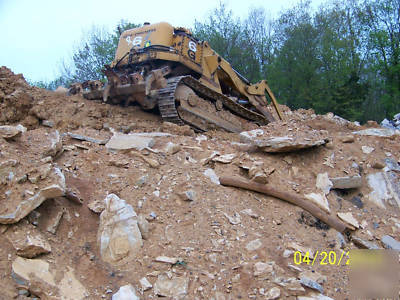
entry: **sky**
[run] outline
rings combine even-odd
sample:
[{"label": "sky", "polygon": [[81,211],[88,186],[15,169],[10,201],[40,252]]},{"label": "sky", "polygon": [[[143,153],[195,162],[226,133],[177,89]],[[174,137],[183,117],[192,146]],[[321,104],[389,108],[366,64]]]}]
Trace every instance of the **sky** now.
[{"label": "sky", "polygon": [[[217,0],[144,0],[63,0],[0,0],[0,26],[1,30],[0,41],[0,64],[9,67],[15,73],[23,73],[26,79],[33,81],[48,81],[57,77],[63,60],[68,61],[74,50],[82,39],[85,32],[89,31],[94,25],[101,26],[111,31],[121,19],[140,24],[146,21],[153,23],[166,21],[177,27],[192,27],[195,20],[201,21],[205,20],[212,10],[220,4]],[[244,18],[251,8],[263,7],[271,17],[276,17],[280,11],[292,7],[300,0],[226,0],[223,1],[236,17]],[[313,6],[316,7],[321,4],[323,0],[312,0]]]}]

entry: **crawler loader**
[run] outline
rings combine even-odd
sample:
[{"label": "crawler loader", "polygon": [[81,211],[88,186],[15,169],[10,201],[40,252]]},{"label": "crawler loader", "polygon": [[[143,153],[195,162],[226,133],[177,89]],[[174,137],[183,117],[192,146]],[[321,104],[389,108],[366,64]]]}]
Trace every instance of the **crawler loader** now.
[{"label": "crawler loader", "polygon": [[121,33],[114,60],[110,65],[106,65],[103,71],[108,80],[104,87],[100,81],[87,81],[82,84],[75,84],[70,86],[70,94],[82,93],[85,98],[90,100],[101,99],[105,102],[117,104],[123,104],[138,103],[143,109],[148,110],[158,111],[164,121],[172,122],[180,125],[188,124],[197,131],[206,131],[212,129],[223,129],[229,132],[238,132],[248,129],[250,124],[264,125],[274,120],[266,95],[270,98],[275,109],[277,118],[283,119],[275,98],[265,80],[252,84],[236,71],[232,67],[229,63],[215,52],[206,41],[198,41],[189,30],[181,27],[176,28],[165,22],[155,24],[145,23],[142,27],[127,30]]}]

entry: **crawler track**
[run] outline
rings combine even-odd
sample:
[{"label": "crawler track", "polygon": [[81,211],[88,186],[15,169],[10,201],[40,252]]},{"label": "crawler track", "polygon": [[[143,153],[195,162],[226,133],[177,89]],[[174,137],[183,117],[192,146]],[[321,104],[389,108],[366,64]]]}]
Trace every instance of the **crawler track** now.
[{"label": "crawler track", "polygon": [[218,93],[200,83],[200,82],[191,76],[181,76],[168,79],[167,87],[158,90],[158,106],[163,120],[180,125],[187,123],[192,126],[201,127],[193,124],[193,120],[187,120],[182,116],[179,115],[176,104],[175,97],[175,91],[179,84],[185,84],[197,93],[201,97],[206,100],[210,101],[214,103],[219,100],[230,111],[239,116],[247,120],[255,122],[261,125],[268,123],[268,120],[262,115],[249,110],[223,94]]}]

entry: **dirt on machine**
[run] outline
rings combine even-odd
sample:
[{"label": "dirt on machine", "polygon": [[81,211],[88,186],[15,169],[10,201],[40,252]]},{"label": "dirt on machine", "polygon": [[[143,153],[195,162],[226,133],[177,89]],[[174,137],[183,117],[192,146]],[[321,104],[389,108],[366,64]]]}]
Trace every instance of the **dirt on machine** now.
[{"label": "dirt on machine", "polygon": [[[283,119],[275,97],[264,79],[254,85],[232,68],[228,62],[214,51],[206,41],[198,41],[189,30],[181,27],[174,27],[167,23],[163,22],[155,24],[146,23],[141,27],[128,30],[121,33],[114,60],[110,65],[106,65],[103,71],[108,80],[104,86],[100,81],[89,81],[72,84],[69,90],[70,94],[82,93],[83,97],[90,100],[101,100],[108,103],[128,105],[132,103],[137,103],[145,110],[159,111],[163,120],[181,125],[187,124],[198,131],[206,131],[214,129],[223,129],[229,132],[238,132],[254,128],[258,125],[265,125],[277,118]],[[268,103],[267,95],[272,105]]]}]

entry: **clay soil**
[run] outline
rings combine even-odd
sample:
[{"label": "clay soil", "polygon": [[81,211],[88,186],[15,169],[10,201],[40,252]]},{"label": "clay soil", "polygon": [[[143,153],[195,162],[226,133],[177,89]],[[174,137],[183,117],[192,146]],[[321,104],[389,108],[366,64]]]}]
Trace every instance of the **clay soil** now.
[{"label": "clay soil", "polygon": [[[175,275],[189,278],[187,299],[266,299],[265,293],[273,287],[280,287],[282,299],[294,299],[298,296],[273,282],[275,277],[297,277],[298,272],[288,265],[295,265],[293,255],[284,258],[283,252],[293,242],[316,251],[340,251],[357,247],[345,236],[346,244],[341,246],[336,230],[328,228],[308,215],[300,208],[278,199],[257,193],[215,184],[202,173],[210,167],[219,176],[249,176],[241,165],[261,161],[271,172],[268,178],[268,185],[299,195],[316,192],[316,176],[327,171],[330,177],[361,175],[363,183],[361,189],[333,190],[327,195],[332,216],[339,212],[350,212],[364,226],[353,233],[382,247],[380,240],[383,235],[400,236],[400,228],[395,225],[400,217],[398,206],[389,204],[385,210],[368,201],[367,196],[371,191],[365,176],[379,171],[379,163],[383,166],[385,157],[400,161],[400,134],[389,138],[353,135],[354,131],[378,126],[371,122],[366,126],[359,127],[350,122],[340,122],[331,114],[320,116],[309,110],[291,111],[284,107],[285,120],[263,127],[266,134],[272,136],[294,135],[307,137],[314,130],[323,130],[331,141],[326,145],[292,153],[270,154],[257,151],[249,152],[238,149],[239,135],[220,131],[197,133],[187,127],[164,124],[156,113],[143,111],[137,106],[122,107],[84,99],[80,95],[68,96],[63,92],[53,92],[29,86],[22,77],[3,67],[0,73],[0,92],[1,124],[14,125],[21,124],[37,135],[39,142],[23,143],[20,139],[0,140],[1,150],[0,160],[7,153],[17,153],[22,164],[28,166],[40,160],[40,140],[56,130],[61,134],[64,151],[53,160],[66,177],[68,187],[78,190],[83,200],[83,204],[77,204],[64,197],[47,200],[35,210],[41,215],[35,225],[51,245],[51,253],[37,257],[61,272],[69,266],[90,294],[89,299],[109,299],[122,285],[131,284],[140,292],[140,279],[145,276],[153,285],[159,273],[170,271]],[[97,237],[100,216],[88,208],[88,204],[96,200],[101,201],[112,192],[132,205],[136,213],[146,216],[150,223],[150,233],[136,259],[123,266],[106,264],[101,259]],[[104,145],[72,139],[66,133],[71,132],[102,140],[112,137],[111,129],[123,132],[166,132],[172,135],[155,139],[155,144],[150,150],[109,152]],[[8,233],[30,222],[28,217],[13,225],[1,225],[0,242],[0,299],[11,299],[17,296],[17,284],[13,279],[11,266],[17,255],[8,237]],[[342,263],[340,266],[302,263],[298,267],[303,270],[312,270],[328,277],[323,285],[324,295],[337,299],[349,297],[348,275],[349,267]],[[274,275],[254,276],[254,263],[274,261],[277,266]],[[204,162],[214,151],[224,154],[236,154],[231,163]],[[46,230],[48,223],[61,208],[65,211],[55,235]],[[154,261],[160,255],[180,258],[184,262],[173,266]],[[181,146],[176,154],[168,154],[162,151],[169,141]],[[178,194],[191,189],[196,193],[195,201],[184,201]],[[246,245],[257,238],[263,245],[255,251],[247,251]],[[158,298],[152,288],[139,295],[144,299]],[[158,161],[159,167],[153,167],[136,154]],[[232,225],[228,216],[240,215],[240,222]],[[362,146],[374,147],[374,151],[366,155],[362,150]],[[354,205],[354,196],[362,200],[362,209]],[[354,142],[343,143],[345,136],[354,136]],[[306,287],[304,295],[310,295],[313,291]],[[3,184],[0,188],[2,196],[7,191]],[[254,215],[248,216],[245,209],[251,209]],[[117,162],[127,162],[126,166],[118,166]],[[53,127],[44,126],[50,121]]]}]

